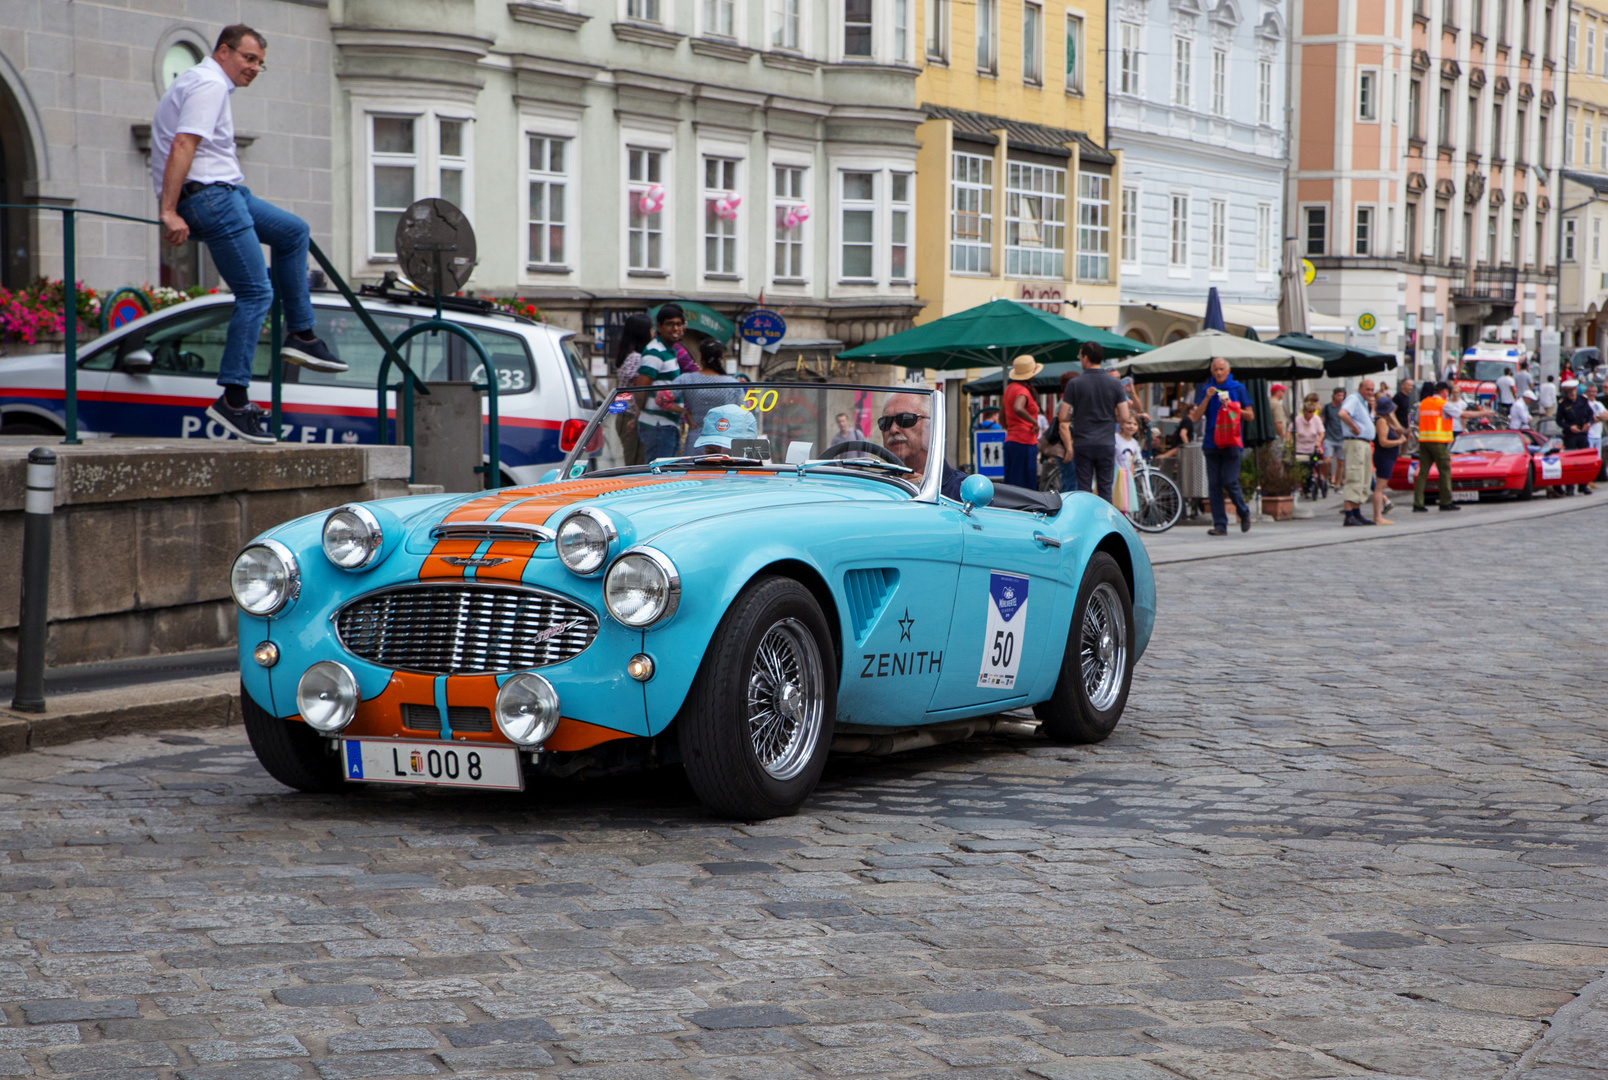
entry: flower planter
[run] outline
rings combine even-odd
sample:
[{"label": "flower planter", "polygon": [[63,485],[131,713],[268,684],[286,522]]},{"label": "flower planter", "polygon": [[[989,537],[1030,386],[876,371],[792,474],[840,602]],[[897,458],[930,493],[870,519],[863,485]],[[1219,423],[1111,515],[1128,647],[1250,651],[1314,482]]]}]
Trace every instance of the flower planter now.
[{"label": "flower planter", "polygon": [[1282,521],[1292,519],[1294,507],[1294,495],[1263,495],[1260,500],[1262,513],[1275,521]]}]

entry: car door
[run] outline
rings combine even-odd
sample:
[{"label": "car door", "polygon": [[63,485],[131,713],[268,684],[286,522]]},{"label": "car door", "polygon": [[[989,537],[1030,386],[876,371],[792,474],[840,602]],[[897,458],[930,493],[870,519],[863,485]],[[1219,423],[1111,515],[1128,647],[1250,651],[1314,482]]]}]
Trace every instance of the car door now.
[{"label": "car door", "polygon": [[1049,642],[1049,629],[1060,601],[1062,558],[1055,528],[1041,515],[1018,510],[989,507],[973,509],[961,528],[963,550],[944,668],[928,711],[934,716],[984,705],[1007,709],[1024,703],[1029,687],[1052,654],[1057,664],[1065,641]]},{"label": "car door", "polygon": [[[216,384],[233,307],[229,302],[182,307],[152,320],[138,334],[127,337],[105,384],[104,430],[122,434],[186,438],[226,439],[231,437],[220,425],[205,418],[205,410],[222,392]],[[253,359],[253,378],[267,378],[270,356],[265,334]],[[141,348],[152,355],[149,373],[132,372],[126,366],[129,353]]]},{"label": "car door", "polygon": [[837,712],[838,724],[908,726],[921,723],[940,679],[952,663],[947,647],[962,553],[962,513],[951,503],[906,502],[849,504],[843,507],[829,547],[838,557],[832,564],[833,592],[841,598],[839,614],[843,633],[843,657]]}]

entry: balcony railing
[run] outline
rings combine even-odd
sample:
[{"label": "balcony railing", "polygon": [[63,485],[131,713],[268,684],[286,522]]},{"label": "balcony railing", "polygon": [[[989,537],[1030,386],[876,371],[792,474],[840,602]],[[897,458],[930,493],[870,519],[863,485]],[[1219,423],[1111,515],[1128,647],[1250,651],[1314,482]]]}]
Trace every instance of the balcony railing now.
[{"label": "balcony railing", "polygon": [[1477,266],[1472,268],[1466,277],[1452,286],[1451,296],[1454,301],[1512,304],[1516,301],[1518,272],[1516,267],[1483,267]]}]

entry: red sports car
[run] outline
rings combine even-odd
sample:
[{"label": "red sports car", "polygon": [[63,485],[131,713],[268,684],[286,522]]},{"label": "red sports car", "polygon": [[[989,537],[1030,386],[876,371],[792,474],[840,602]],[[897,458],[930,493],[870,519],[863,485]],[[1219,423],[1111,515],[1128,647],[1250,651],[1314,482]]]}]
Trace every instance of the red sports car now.
[{"label": "red sports car", "polygon": [[[1596,479],[1601,463],[1598,450],[1562,450],[1558,438],[1548,438],[1532,430],[1491,430],[1458,434],[1451,445],[1453,501],[1477,501],[1483,496],[1505,495],[1528,500],[1538,487],[1587,484]],[[1388,486],[1396,491],[1413,489],[1419,462],[1403,457],[1398,459]],[[1426,490],[1433,492],[1438,486],[1438,470],[1431,466]]]}]

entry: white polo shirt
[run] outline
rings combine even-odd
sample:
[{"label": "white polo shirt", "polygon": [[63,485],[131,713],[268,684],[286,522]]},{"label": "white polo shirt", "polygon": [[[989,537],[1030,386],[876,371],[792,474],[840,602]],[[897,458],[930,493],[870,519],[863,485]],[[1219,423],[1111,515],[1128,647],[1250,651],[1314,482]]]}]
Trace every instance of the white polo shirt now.
[{"label": "white polo shirt", "polygon": [[186,179],[206,183],[243,184],[244,178],[237,158],[230,97],[237,87],[216,61],[208,57],[176,78],[158,103],[152,126],[151,175],[154,189],[160,202],[164,172],[175,136],[182,133],[201,136]]}]

